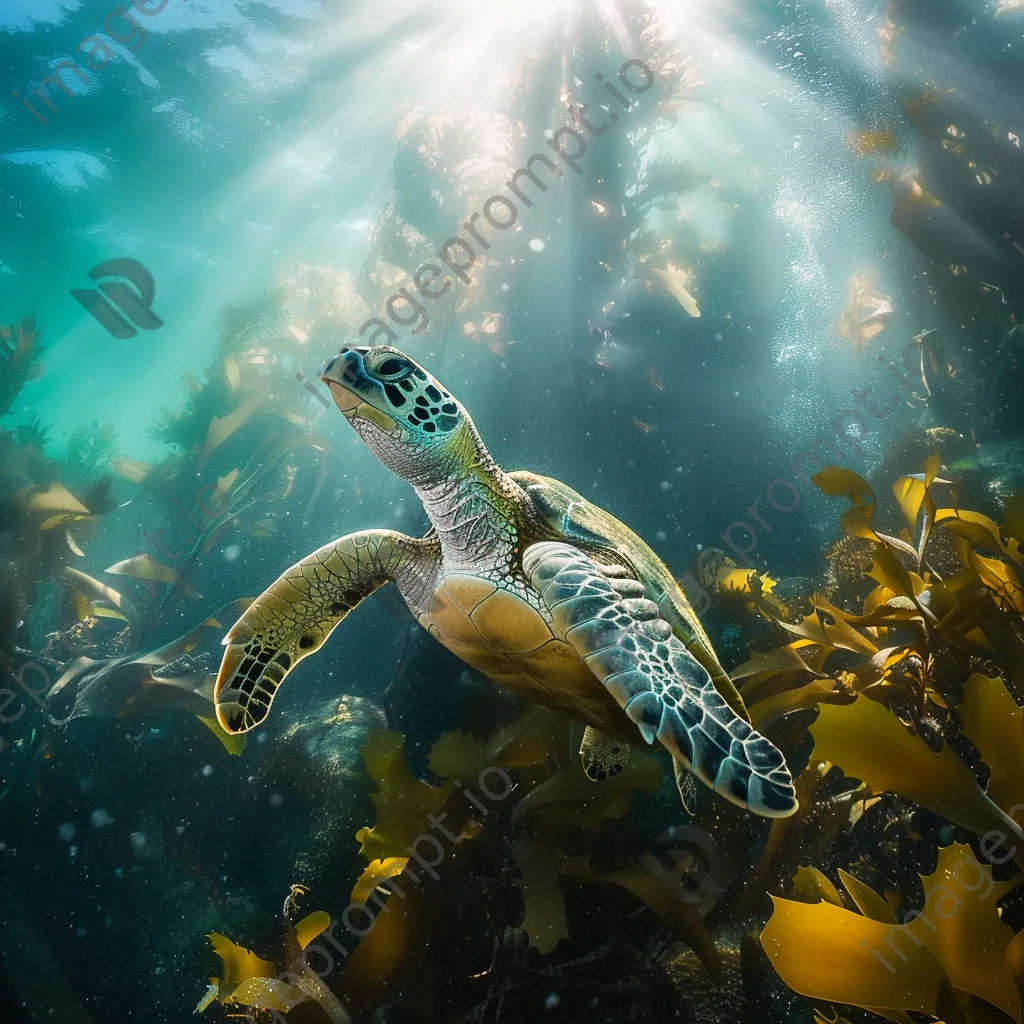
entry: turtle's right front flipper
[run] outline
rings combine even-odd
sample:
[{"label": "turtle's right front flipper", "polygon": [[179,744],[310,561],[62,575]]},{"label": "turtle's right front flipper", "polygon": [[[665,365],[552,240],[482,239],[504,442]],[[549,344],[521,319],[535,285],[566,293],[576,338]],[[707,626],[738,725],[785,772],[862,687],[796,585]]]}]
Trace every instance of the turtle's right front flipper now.
[{"label": "turtle's right front flipper", "polygon": [[585,553],[567,544],[543,542],[531,545],[523,555],[523,568],[551,615],[556,634],[570,644],[634,722],[648,743],[657,740],[708,786],[732,802],[766,817],[785,817],[798,808],[793,781],[780,751],[734,712],[718,692],[707,670],[699,664],[660,616],[657,604],[645,598],[642,583],[622,576],[619,567],[602,567]]},{"label": "turtle's right front flipper", "polygon": [[243,733],[265,720],[281,682],[299,661],[318,650],[336,626],[365,598],[390,581],[417,557],[422,542],[389,530],[370,530],[351,534],[320,548],[285,571],[243,614],[222,641],[226,647],[214,691],[217,719],[228,733]]}]

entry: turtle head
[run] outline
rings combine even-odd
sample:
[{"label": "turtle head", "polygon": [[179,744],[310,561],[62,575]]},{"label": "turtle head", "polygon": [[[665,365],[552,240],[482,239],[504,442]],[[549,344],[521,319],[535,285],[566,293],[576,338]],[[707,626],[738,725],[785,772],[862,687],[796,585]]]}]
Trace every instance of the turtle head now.
[{"label": "turtle head", "polygon": [[466,410],[432,375],[406,354],[392,347],[346,347],[322,369],[321,379],[329,388],[338,407],[378,458],[392,471],[415,485],[427,486],[438,482],[450,473],[452,457],[467,429],[473,431],[471,420]]}]

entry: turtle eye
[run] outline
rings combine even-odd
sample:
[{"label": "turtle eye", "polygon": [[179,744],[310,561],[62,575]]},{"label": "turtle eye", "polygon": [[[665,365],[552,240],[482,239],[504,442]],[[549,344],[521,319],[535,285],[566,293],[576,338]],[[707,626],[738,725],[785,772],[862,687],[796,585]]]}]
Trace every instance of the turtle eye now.
[{"label": "turtle eye", "polygon": [[412,366],[406,361],[396,356],[389,356],[370,372],[381,381],[396,382],[404,379],[412,373]]}]

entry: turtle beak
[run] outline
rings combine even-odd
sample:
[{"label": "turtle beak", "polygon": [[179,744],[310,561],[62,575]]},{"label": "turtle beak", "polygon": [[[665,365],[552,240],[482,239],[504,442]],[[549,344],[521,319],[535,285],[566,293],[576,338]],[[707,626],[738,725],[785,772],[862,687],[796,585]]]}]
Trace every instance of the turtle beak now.
[{"label": "turtle beak", "polygon": [[369,384],[370,380],[366,375],[361,354],[354,350],[343,347],[338,356],[328,361],[321,373],[321,379],[328,387],[336,403],[343,414],[349,419],[356,409],[363,401],[363,395],[360,388],[360,383]]},{"label": "turtle beak", "polygon": [[367,374],[363,358],[364,349],[344,347],[340,350],[339,355],[328,362],[321,373],[321,380],[328,386],[337,405],[350,423],[360,420],[370,421],[389,434],[396,429],[396,421],[387,409],[387,401],[380,383]]}]

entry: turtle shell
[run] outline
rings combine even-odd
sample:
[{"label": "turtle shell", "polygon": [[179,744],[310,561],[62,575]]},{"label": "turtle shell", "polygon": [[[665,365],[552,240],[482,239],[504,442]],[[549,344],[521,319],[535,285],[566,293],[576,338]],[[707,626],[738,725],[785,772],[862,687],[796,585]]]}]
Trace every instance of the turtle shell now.
[{"label": "turtle shell", "polygon": [[663,618],[672,626],[674,634],[709,673],[717,690],[737,713],[749,721],[749,716],[741,696],[718,660],[710,641],[686,596],[668,568],[641,538],[612,515],[590,502],[563,482],[526,471],[509,474],[527,493],[537,518],[532,537],[528,526],[522,538],[524,547],[537,541],[552,539],[552,535],[586,551],[601,561],[626,566],[647,589],[647,596],[658,604]]}]

